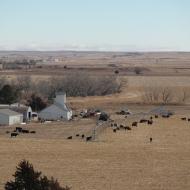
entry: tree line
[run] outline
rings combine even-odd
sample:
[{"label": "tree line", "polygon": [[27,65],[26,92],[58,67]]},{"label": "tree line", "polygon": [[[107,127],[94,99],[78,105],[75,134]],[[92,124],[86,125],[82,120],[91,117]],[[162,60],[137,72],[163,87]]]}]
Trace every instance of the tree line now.
[{"label": "tree line", "polygon": [[109,77],[105,76],[95,77],[85,73],[79,72],[74,73],[74,74],[61,77],[51,77],[35,81],[29,76],[19,76],[14,79],[9,79],[5,77],[0,77],[0,104],[9,104],[13,103],[17,101],[22,102],[31,106],[36,111],[40,110],[44,108],[48,102],[51,102],[55,95],[55,92],[60,91],[64,91],[68,94],[66,95],[72,97],[82,96],[80,97],[91,96],[102,96],[120,92],[121,90],[121,83],[115,75]]}]

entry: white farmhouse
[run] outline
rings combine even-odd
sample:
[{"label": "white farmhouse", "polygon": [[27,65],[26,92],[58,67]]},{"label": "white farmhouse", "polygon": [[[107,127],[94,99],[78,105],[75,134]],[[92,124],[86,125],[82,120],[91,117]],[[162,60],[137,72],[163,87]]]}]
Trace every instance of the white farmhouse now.
[{"label": "white farmhouse", "polygon": [[21,124],[23,121],[23,115],[14,111],[13,111],[9,109],[0,109],[0,125],[8,125]]},{"label": "white farmhouse", "polygon": [[54,104],[46,108],[39,113],[38,117],[43,120],[62,120],[62,119],[66,120],[70,120],[72,117],[72,110],[70,109],[69,108],[66,103],[66,93],[64,92],[58,92],[60,93],[56,93],[56,98],[54,100]]}]

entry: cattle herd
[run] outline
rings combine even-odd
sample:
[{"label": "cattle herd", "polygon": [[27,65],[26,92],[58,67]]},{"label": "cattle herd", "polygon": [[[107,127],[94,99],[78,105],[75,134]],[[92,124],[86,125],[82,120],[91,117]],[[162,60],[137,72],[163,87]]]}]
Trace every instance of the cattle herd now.
[{"label": "cattle herd", "polygon": [[9,132],[11,137],[16,137],[20,134],[22,133],[25,134],[30,134],[28,133],[34,134],[37,132],[35,131],[29,131],[28,129],[24,129],[21,127],[16,127],[14,131],[10,132],[11,131],[6,131],[7,135]]},{"label": "cattle herd", "polygon": [[[154,121],[152,120],[159,118],[158,114],[153,116],[150,116],[149,119],[143,119],[145,118],[138,120],[140,121],[133,121],[130,126],[117,123],[113,120],[109,120],[108,124],[109,123],[112,123],[108,125],[110,126],[113,132],[113,133],[117,133],[117,131],[131,131],[133,127],[138,127],[139,122],[140,123],[144,123],[148,125],[152,125]],[[16,127],[12,132],[8,131],[6,131],[7,134],[10,133],[10,137],[16,137],[20,134],[34,134],[37,132],[35,131],[31,131],[27,129],[23,129],[22,127]],[[68,136],[66,139],[70,140],[75,138],[85,140],[86,142],[91,141],[94,139],[92,135],[91,136],[83,134],[80,134],[78,133],[72,136]],[[184,121],[190,122],[190,118],[184,117],[182,117],[181,120]],[[165,115],[161,115],[160,117],[167,118],[168,118],[172,115],[166,114]],[[150,144],[153,140],[153,138],[151,137],[149,138]]]},{"label": "cattle herd", "polygon": [[[81,134],[76,134],[75,137],[79,138],[84,139],[87,141],[85,142],[92,141],[92,136],[86,136],[83,134],[79,135]],[[67,139],[69,140],[73,139],[73,136],[68,136]]]}]

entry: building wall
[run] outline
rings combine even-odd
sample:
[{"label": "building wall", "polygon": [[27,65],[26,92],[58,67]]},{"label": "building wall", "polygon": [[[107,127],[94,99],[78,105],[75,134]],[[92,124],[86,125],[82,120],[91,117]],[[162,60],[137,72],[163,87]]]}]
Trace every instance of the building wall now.
[{"label": "building wall", "polygon": [[70,114],[71,114],[72,117],[72,113],[70,113],[69,112],[59,109],[57,106],[53,105],[52,105],[48,107],[39,113],[39,118],[46,120],[57,120],[64,119],[69,120],[70,118]]},{"label": "building wall", "polygon": [[17,115],[15,116],[9,116],[9,125],[20,124],[23,122],[23,116],[21,115]]},{"label": "building wall", "polygon": [[0,114],[0,125],[9,125],[9,116],[8,115]]}]

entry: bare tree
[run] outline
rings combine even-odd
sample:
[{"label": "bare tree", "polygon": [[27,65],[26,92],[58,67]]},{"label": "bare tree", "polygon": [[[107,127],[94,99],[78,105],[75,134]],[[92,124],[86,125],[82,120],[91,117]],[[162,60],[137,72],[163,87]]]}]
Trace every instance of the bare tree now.
[{"label": "bare tree", "polygon": [[149,87],[145,87],[144,90],[143,95],[142,97],[144,102],[147,103],[158,103],[160,99],[160,87],[158,86],[151,86]]},{"label": "bare tree", "polygon": [[164,104],[171,103],[172,99],[173,101],[173,96],[172,89],[168,87],[163,87],[161,90],[161,95],[162,101]]},{"label": "bare tree", "polygon": [[190,93],[189,89],[185,88],[184,87],[181,91],[181,93],[179,93],[178,100],[179,103],[186,103],[186,102],[190,97]]},{"label": "bare tree", "polygon": [[33,83],[30,76],[19,76],[15,79],[17,80],[13,82],[13,85],[15,85],[17,90],[22,94],[22,96],[26,97],[26,99],[29,95],[29,93],[33,91],[34,84]]}]

